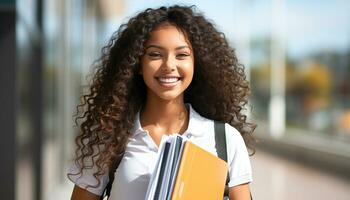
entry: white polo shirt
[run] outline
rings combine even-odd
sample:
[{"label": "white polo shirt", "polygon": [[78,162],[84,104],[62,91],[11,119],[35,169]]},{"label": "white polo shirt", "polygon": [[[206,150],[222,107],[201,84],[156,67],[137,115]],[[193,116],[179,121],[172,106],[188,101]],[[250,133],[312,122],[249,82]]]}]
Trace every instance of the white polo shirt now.
[{"label": "white polo shirt", "polygon": [[[129,140],[124,156],[118,168],[115,173],[115,177],[111,192],[110,200],[141,200],[145,198],[149,181],[157,159],[158,148],[146,130],[142,129],[140,122],[139,112],[136,117],[132,132],[133,134]],[[228,185],[231,187],[252,181],[252,172],[248,152],[241,134],[233,127],[229,124],[225,124],[227,147],[227,156],[228,160],[230,181]],[[201,116],[194,110],[190,104],[185,104],[190,111],[188,128],[183,135],[187,137],[194,143],[206,150],[217,156],[215,145],[214,125],[214,121]],[[96,169],[83,170],[83,175],[69,176],[70,180],[83,189],[88,185],[93,185],[97,183],[96,179],[92,175]],[[96,188],[88,187],[87,190],[97,195],[101,195],[108,182],[108,173],[100,178],[101,184]],[[78,168],[74,163],[69,170],[69,173],[78,173]]]}]

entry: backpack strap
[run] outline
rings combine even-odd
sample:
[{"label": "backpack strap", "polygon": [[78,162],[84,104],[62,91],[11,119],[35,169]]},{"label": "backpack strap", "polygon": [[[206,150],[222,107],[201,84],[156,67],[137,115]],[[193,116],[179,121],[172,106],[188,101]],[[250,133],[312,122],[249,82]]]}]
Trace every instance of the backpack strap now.
[{"label": "backpack strap", "polygon": [[[225,131],[225,127],[224,123],[222,123],[215,121],[214,125],[215,129],[215,146],[217,151],[218,157],[227,162],[227,148]],[[228,184],[230,179],[229,178],[229,174],[227,174],[226,182],[225,184],[224,197],[228,197],[229,195],[229,189]]]},{"label": "backpack strap", "polygon": [[110,194],[112,186],[114,179],[114,174],[116,170],[116,167],[115,170],[110,171],[109,174],[109,180],[105,188],[101,197],[100,196],[100,200],[109,199]]},{"label": "backpack strap", "polygon": [[[225,124],[217,121],[214,121],[215,137],[215,146],[217,151],[218,157],[227,162],[227,146],[226,139]],[[225,184],[224,199],[228,199],[229,197],[229,189],[228,185],[230,178],[229,179],[229,174],[228,172],[226,182]],[[251,200],[253,200],[252,196],[250,193]]]},{"label": "backpack strap", "polygon": [[111,168],[113,169],[109,171],[109,180],[100,198],[100,200],[107,200],[109,199],[112,186],[115,176],[116,169],[117,169],[120,163],[123,156],[122,156],[120,160]]}]

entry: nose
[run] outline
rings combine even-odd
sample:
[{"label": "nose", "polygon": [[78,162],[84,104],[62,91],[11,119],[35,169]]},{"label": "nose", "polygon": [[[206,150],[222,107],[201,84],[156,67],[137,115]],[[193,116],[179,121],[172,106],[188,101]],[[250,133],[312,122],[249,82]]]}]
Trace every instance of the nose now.
[{"label": "nose", "polygon": [[162,66],[162,71],[165,72],[170,72],[175,71],[176,65],[177,67],[176,59],[173,58],[169,56],[167,57],[166,58]]}]

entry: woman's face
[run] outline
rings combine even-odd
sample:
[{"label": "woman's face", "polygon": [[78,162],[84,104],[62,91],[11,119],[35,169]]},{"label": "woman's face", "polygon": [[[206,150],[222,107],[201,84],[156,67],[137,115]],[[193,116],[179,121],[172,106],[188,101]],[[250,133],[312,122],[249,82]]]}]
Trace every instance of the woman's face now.
[{"label": "woman's face", "polygon": [[174,26],[169,24],[165,24],[158,27],[153,31],[151,32],[150,39],[146,42],[144,55],[141,58],[141,63],[140,74],[142,74],[144,81],[147,87],[148,98],[159,98],[163,100],[174,100],[182,98],[183,100],[183,93],[190,84],[192,80],[194,71],[194,59],[191,45],[183,33]]}]

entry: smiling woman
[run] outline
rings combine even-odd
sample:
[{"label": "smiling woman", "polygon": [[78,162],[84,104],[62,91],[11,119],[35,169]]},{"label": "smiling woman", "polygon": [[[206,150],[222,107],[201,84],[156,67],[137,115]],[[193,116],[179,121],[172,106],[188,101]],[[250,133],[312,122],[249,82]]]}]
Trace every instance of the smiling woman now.
[{"label": "smiling woman", "polygon": [[163,23],[152,32],[150,38],[146,44],[146,51],[141,60],[140,75],[141,73],[147,87],[147,99],[149,100],[159,98],[166,100],[174,99],[183,100],[184,92],[192,81],[194,69],[194,59],[190,44],[184,34],[175,26],[168,23]]},{"label": "smiling woman", "polygon": [[214,26],[201,14],[196,12],[194,7],[176,6],[162,7],[155,9],[147,9],[131,19],[114,34],[109,44],[104,49],[105,54],[101,58],[90,89],[90,93],[83,96],[83,103],[77,107],[83,107],[82,115],[76,118],[84,121],[80,124],[81,134],[76,137],[77,146],[75,162],[70,169],[68,176],[76,185],[72,195],[72,200],[87,199],[100,199],[107,187],[108,195],[112,200],[144,199],[151,174],[156,163],[159,143],[163,135],[177,133],[187,137],[199,146],[216,155],[214,121],[225,123],[227,146],[227,160],[229,168],[229,199],[242,200],[249,200],[249,184],[252,180],[252,172],[247,147],[254,150],[252,133],[256,125],[247,122],[246,117],[242,111],[250,93],[249,85],[244,73],[244,67],[239,64],[233,49],[229,45],[223,34],[217,31]]}]

